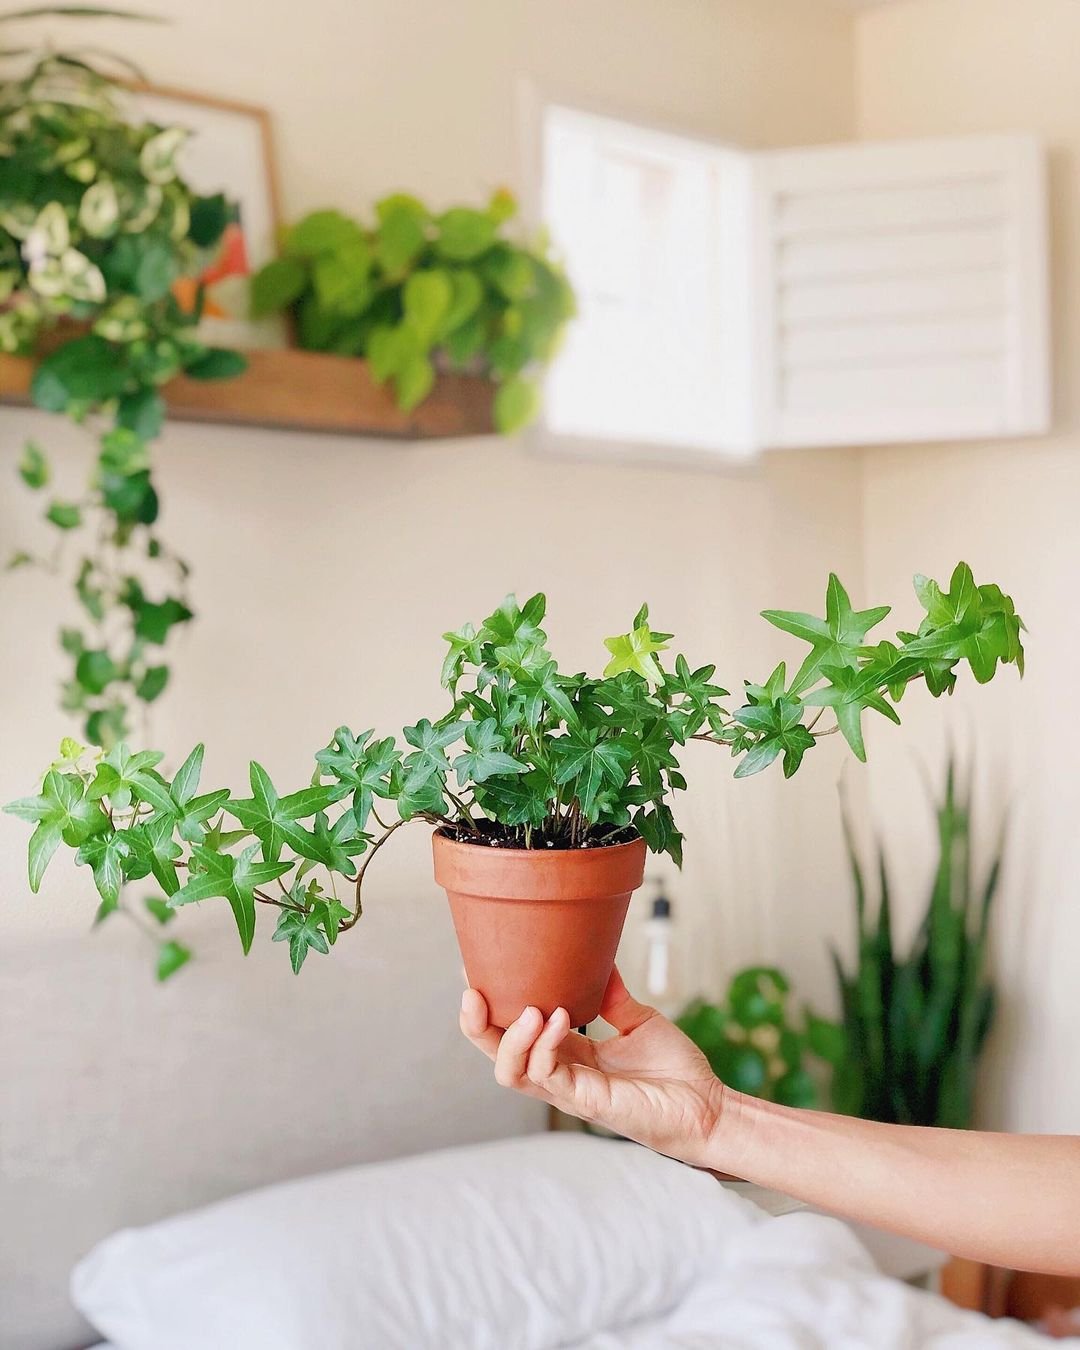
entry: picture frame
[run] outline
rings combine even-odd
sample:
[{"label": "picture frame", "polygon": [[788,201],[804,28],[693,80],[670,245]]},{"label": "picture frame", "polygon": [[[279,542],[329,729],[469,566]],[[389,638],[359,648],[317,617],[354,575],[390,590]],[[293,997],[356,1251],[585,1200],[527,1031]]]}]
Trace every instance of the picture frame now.
[{"label": "picture frame", "polygon": [[[202,283],[205,308],[197,332],[209,344],[243,348],[281,348],[291,345],[288,321],[278,315],[255,319],[249,314],[251,276],[277,255],[277,240],[282,223],[279,186],[270,114],[264,107],[173,87],[138,82],[127,85],[134,111],[160,126],[181,126],[192,133],[179,154],[180,173],[196,192],[206,195],[223,192],[238,209],[238,220],[229,225],[215,256],[195,283],[186,283],[194,306],[196,285]],[[189,298],[182,283],[177,293],[182,303]]]}]

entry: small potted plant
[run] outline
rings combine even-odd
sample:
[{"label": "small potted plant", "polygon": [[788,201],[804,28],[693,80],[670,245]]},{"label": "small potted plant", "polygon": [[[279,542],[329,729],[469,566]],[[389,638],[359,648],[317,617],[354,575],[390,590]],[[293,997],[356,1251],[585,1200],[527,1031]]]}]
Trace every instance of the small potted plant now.
[{"label": "small potted plant", "polygon": [[[481,624],[450,632],[441,676],[450,704],[435,722],[425,718],[403,730],[403,743],[342,727],[318,754],[311,785],[282,796],[258,762],[250,764],[251,796],[238,799],[227,789],[199,791],[203,749],[199,745],[170,779],[160,772],[161,753],[118,747],[92,757],[71,742],[45,776],[41,793],[5,808],[36,825],[29,846],[30,885],[36,892],[48,861],[62,842],[92,869],[105,913],[117,904],[121,883],[153,876],[173,908],[220,897],[231,905],[245,954],[251,947],[260,905],[277,910],[276,940],[287,942],[296,972],[311,950],[323,953],[360,920],[362,885],[370,862],[394,833],[413,820],[434,826],[435,877],[447,889],[469,979],[488,999],[493,1022],[506,1026],[529,1003],[548,1013],[563,1005],[578,1025],[596,1016],[632,891],[640,884],[647,849],[681,860],[682,840],[667,799],[687,786],[676,753],[692,741],[716,745],[737,757],[736,778],[757,773],[779,759],[790,777],[820,738],[839,729],[858,758],[866,758],[860,719],[867,708],[899,721],[894,705],[910,682],[922,678],[935,696],[952,690],[961,660],[985,683],[1001,663],[1022,666],[1021,623],[1010,598],[994,585],[976,586],[967,564],[957,566],[948,592],[922,576],[914,584],[926,612],[918,630],[870,646],[867,632],[887,616],[887,606],[856,613],[836,576],[829,577],[825,617],[766,610],[767,620],[809,643],[810,650],[791,679],[782,662],[761,685],[747,682],[738,700],[714,682],[714,666],[692,668],[682,655],[668,661],[670,634],[655,631],[643,606],[627,633],[605,640],[610,659],[601,677],[560,674],[542,629],[546,598],[537,594],[520,607],[511,596]],[[343,880],[352,890],[346,905],[336,889]],[[837,721],[818,725],[829,707]]]}]

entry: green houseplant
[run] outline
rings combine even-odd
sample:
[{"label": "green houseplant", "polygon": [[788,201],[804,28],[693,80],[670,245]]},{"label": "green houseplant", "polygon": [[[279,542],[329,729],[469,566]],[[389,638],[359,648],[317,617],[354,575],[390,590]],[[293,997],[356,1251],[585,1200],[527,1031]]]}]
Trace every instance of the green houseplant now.
[{"label": "green houseplant", "polygon": [[835,1064],[843,1052],[843,1031],[837,1024],[804,1009],[801,1021],[796,1020],[787,1006],[792,986],[783,972],[773,967],[748,967],[734,974],[721,1004],[695,999],[676,1020],[679,1027],[703,1050],[714,1072],[726,1084],[750,1095],[789,1106],[814,1107],[822,1105],[825,1074],[812,1071]]},{"label": "green houseplant", "polygon": [[[274,938],[287,943],[297,971],[310,951],[325,952],[362,917],[361,888],[370,863],[393,834],[414,820],[435,827],[436,857],[452,892],[477,900],[492,883],[490,912],[509,925],[524,969],[501,967],[482,990],[504,1012],[522,998],[545,1007],[551,991],[529,975],[531,960],[547,961],[556,933],[531,941],[531,909],[512,900],[549,898],[568,923],[559,961],[594,959],[578,983],[590,992],[572,1004],[579,1019],[600,994],[614,953],[608,919],[640,881],[646,847],[681,861],[682,841],[667,798],[687,785],[676,752],[692,741],[713,744],[737,757],[736,778],[757,773],[779,759],[790,777],[821,738],[839,729],[858,758],[866,758],[860,719],[868,708],[898,721],[894,705],[908,684],[921,678],[938,695],[951,689],[962,660],[985,683],[1001,663],[1022,666],[1021,624],[1012,601],[995,585],[976,585],[967,564],[957,565],[948,592],[922,576],[915,582],[925,613],[917,631],[868,646],[866,633],[889,613],[887,606],[856,613],[837,577],[829,577],[825,617],[766,610],[769,622],[804,639],[811,649],[791,680],[782,662],[762,684],[747,682],[737,700],[713,682],[714,666],[692,669],[684,657],[667,658],[670,635],[654,631],[643,606],[627,633],[605,640],[610,659],[601,677],[561,674],[547,647],[542,594],[520,606],[510,597],[481,624],[451,631],[441,673],[449,705],[434,722],[423,717],[398,740],[340,727],[316,759],[311,785],[281,795],[260,763],[251,762],[251,796],[235,799],[229,789],[200,790],[203,747],[197,747],[170,780],[159,772],[161,753],[117,747],[86,762],[77,752],[48,771],[40,793],[5,808],[35,825],[29,848],[29,881],[34,891],[61,842],[92,870],[104,906],[114,905],[121,882],[153,875],[173,908],[217,897],[231,905],[245,953],[250,950],[261,905],[278,914]],[[604,944],[594,943],[588,910],[600,898],[607,913]],[[506,872],[474,885],[469,876],[491,868],[491,854],[501,852]],[[836,711],[835,725],[818,727],[826,708]],[[592,876],[608,857],[611,876]],[[514,977],[504,998],[502,976]]]},{"label": "green houseplant", "polygon": [[935,804],[938,858],[924,916],[906,956],[898,953],[892,929],[889,876],[881,844],[877,851],[878,894],[876,906],[868,905],[867,884],[845,816],[845,829],[854,889],[857,945],[854,969],[846,970],[837,952],[832,953],[841,999],[845,1054],[836,1067],[833,1091],[835,1108],[848,1114],[897,1123],[965,1128],[971,1125],[977,1064],[993,1019],[994,991],[988,973],[988,927],[1001,866],[1001,845],[996,849],[980,882],[973,876],[970,792],[958,787],[954,761],[948,761],[942,798]]},{"label": "green houseplant", "polygon": [[[245,365],[238,353],[207,347],[196,334],[199,312],[182,310],[171,289],[179,278],[200,275],[234,210],[222,195],[200,196],[181,178],[176,162],[187,133],[144,121],[132,109],[126,91],[91,58],[71,53],[27,54],[17,46],[0,53],[0,353],[40,356],[30,391],[35,405],[89,427],[97,443],[85,490],[75,499],[46,498],[42,515],[58,533],[51,557],[16,551],[8,566],[38,564],[72,577],[83,623],[60,630],[72,671],[62,693],[63,708],[82,715],[86,739],[109,748],[132,732],[132,712],[162,694],[170,672],[162,651],[173,628],[193,617],[186,596],[187,567],[156,532],[160,501],[153,481],[151,448],[166,415],[160,387],[179,372],[207,380],[235,375]],[[45,494],[52,470],[36,440],[24,446],[18,472],[29,489]],[[43,8],[0,16],[4,20],[61,13],[92,18],[110,11],[74,6],[55,10]]]},{"label": "green houseplant", "polygon": [[399,406],[410,411],[430,394],[439,365],[482,370],[497,382],[493,416],[498,430],[512,432],[533,419],[539,398],[531,372],[553,356],[566,322],[575,312],[573,292],[543,237],[529,243],[507,231],[518,207],[507,190],[497,190],[485,207],[457,206],[436,214],[411,194],[397,193],[377,201],[371,221],[355,220],[335,210],[316,210],[284,233],[280,257],[266,265],[253,279],[254,312],[291,311],[301,347],[367,358],[376,381],[390,381]]}]

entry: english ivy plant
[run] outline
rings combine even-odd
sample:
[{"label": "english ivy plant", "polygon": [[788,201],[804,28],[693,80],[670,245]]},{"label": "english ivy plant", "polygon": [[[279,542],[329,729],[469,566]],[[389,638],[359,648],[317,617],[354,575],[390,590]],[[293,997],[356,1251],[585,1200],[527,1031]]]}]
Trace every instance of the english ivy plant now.
[{"label": "english ivy plant", "polygon": [[[193,617],[186,595],[187,566],[155,532],[160,503],[152,476],[151,448],[166,415],[160,387],[179,372],[205,379],[230,377],[244,368],[240,354],[206,346],[195,333],[201,311],[182,309],[172,290],[179,278],[199,276],[235,211],[223,195],[198,196],[177,172],[177,156],[188,133],[144,121],[130,110],[126,90],[78,55],[54,53],[26,60],[20,47],[0,52],[0,352],[41,356],[31,385],[34,404],[91,428],[97,448],[85,489],[75,498],[49,496],[51,465],[37,441],[26,443],[17,469],[26,486],[45,498],[41,514],[57,532],[56,548],[42,557],[21,549],[10,558],[9,567],[37,564],[71,576],[83,621],[59,633],[72,667],[62,693],[62,707],[82,715],[86,739],[108,750],[132,732],[132,709],[152,703],[164,691],[170,673],[163,651],[172,629]],[[89,16],[109,12],[75,6],[7,14],[4,20],[58,13]]]},{"label": "english ivy plant", "polygon": [[[951,691],[963,662],[985,683],[1001,663],[1023,668],[1022,625],[1011,600],[995,584],[976,585],[968,565],[960,563],[947,590],[920,575],[914,585],[925,612],[918,629],[872,645],[867,637],[889,609],[854,610],[838,578],[829,577],[824,617],[770,609],[763,617],[807,643],[810,651],[791,678],[783,662],[761,683],[747,682],[735,699],[715,682],[713,665],[692,668],[683,655],[669,656],[671,634],[655,631],[643,605],[627,633],[605,640],[610,659],[601,677],[560,673],[543,629],[546,600],[540,593],[520,605],[510,596],[478,628],[469,623],[445,636],[448,646],[440,675],[449,700],[441,715],[404,728],[401,741],[341,726],[317,755],[310,785],[282,793],[259,762],[250,765],[250,797],[200,787],[204,748],[198,745],[171,779],[160,773],[161,753],[117,747],[91,756],[71,745],[45,776],[41,792],[5,808],[34,825],[29,848],[30,889],[38,890],[46,865],[62,843],[92,870],[103,907],[114,907],[121,883],[153,876],[172,910],[206,900],[224,900],[232,910],[245,954],[252,945],[260,905],[278,912],[274,939],[287,944],[295,972],[312,950],[323,954],[361,918],[361,888],[368,865],[390,837],[409,822],[422,821],[476,846],[557,849],[594,848],[642,836],[650,849],[681,862],[683,840],[670,807],[671,796],[686,787],[679,756],[691,741],[717,746],[735,756],[737,779],[756,774],[778,760],[789,778],[821,738],[839,730],[859,760],[866,757],[861,718],[869,711],[899,721],[895,706],[910,683],[921,679],[935,696]],[[837,720],[820,726],[827,708]]]},{"label": "english ivy plant", "polygon": [[411,411],[431,393],[439,363],[485,370],[498,384],[493,408],[496,428],[507,433],[528,424],[538,409],[538,393],[530,372],[554,355],[565,324],[575,311],[573,292],[542,237],[531,244],[509,236],[506,227],[518,209],[512,194],[500,189],[483,208],[459,205],[437,214],[411,195],[396,193],[375,203],[373,221],[355,220],[335,210],[316,210],[285,233],[281,257],[267,264],[253,279],[253,308],[256,315],[286,309],[294,313],[299,345],[314,350],[366,357],[378,382],[390,381],[399,407]]}]

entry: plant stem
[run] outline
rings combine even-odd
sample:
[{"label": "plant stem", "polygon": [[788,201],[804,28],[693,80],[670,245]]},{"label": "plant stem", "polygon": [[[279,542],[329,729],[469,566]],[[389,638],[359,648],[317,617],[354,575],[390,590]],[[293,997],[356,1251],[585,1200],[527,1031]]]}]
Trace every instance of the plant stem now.
[{"label": "plant stem", "polygon": [[355,884],[355,893],[354,910],[351,916],[340,925],[339,932],[347,931],[354,926],[362,914],[361,891],[364,876],[369,864],[383,844],[399,829],[410,821],[402,819],[390,826],[386,831],[373,845],[370,851],[366,856],[358,871]]}]

